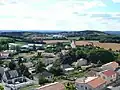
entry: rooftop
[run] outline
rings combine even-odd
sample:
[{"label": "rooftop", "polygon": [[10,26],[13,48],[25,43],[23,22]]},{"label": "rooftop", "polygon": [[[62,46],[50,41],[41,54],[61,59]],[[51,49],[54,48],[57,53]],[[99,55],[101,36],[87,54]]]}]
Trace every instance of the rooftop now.
[{"label": "rooftop", "polygon": [[88,82],[88,85],[93,86],[91,87],[96,88],[106,83],[106,81],[100,77],[96,78]]},{"label": "rooftop", "polygon": [[51,76],[52,76],[52,73],[50,73],[46,71],[45,71],[40,74],[46,77]]},{"label": "rooftop", "polygon": [[80,83],[87,83],[92,80],[98,77],[82,77],[84,78],[80,78],[75,81],[75,82]]},{"label": "rooftop", "polygon": [[107,76],[108,76],[108,77],[113,75],[116,74],[114,71],[110,70],[106,70],[102,73]]},{"label": "rooftop", "polygon": [[103,65],[101,66],[110,66],[115,69],[118,68],[119,64],[118,63],[114,61],[115,62],[111,62]]},{"label": "rooftop", "polygon": [[65,89],[64,85],[58,82],[56,82],[54,83],[48,84],[43,86],[36,90],[64,90]]}]

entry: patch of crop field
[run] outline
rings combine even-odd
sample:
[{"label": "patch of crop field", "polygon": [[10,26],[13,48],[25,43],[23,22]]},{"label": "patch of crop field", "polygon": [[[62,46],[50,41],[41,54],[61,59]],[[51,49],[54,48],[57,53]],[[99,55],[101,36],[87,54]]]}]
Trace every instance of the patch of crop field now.
[{"label": "patch of crop field", "polygon": [[111,48],[113,51],[118,50],[120,50],[120,44],[116,43],[101,43],[98,41],[76,41],[76,45],[78,46],[85,45],[94,44],[92,45],[97,46],[103,48],[107,50]]},{"label": "patch of crop field", "polygon": [[68,37],[68,40],[74,40],[72,39],[76,40],[79,40],[80,37]]},{"label": "patch of crop field", "polygon": [[45,40],[43,41],[47,44],[54,44],[59,42],[63,43],[70,42],[69,40]]}]

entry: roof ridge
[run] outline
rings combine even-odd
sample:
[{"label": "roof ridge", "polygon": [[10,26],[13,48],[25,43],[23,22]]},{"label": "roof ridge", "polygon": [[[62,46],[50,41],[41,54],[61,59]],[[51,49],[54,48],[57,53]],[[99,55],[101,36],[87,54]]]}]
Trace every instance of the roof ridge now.
[{"label": "roof ridge", "polygon": [[99,76],[96,77],[93,79],[85,83],[87,84],[92,81],[100,77],[97,77]]},{"label": "roof ridge", "polygon": [[37,89],[42,89],[42,88],[54,85],[59,83],[60,82],[56,82],[52,83],[42,86],[39,88]]}]

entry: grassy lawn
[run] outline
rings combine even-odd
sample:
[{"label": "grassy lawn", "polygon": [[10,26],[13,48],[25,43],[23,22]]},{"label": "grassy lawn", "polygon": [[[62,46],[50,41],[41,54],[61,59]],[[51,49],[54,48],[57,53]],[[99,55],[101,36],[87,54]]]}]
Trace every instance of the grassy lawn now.
[{"label": "grassy lawn", "polygon": [[26,42],[22,42],[16,41],[15,44],[18,44],[22,46],[22,45],[26,44]]},{"label": "grassy lawn", "polygon": [[31,52],[27,53],[20,53],[16,55],[14,55],[14,58],[22,57],[26,58],[30,58],[37,55],[37,53],[36,52],[30,53]]},{"label": "grassy lawn", "polygon": [[81,72],[77,70],[67,73],[67,75],[57,76],[55,77],[56,81],[61,82],[67,80],[68,81],[72,81],[76,79],[74,78],[79,78],[84,76],[85,74],[85,72],[81,71]]},{"label": "grassy lawn", "polygon": [[85,74],[85,72],[80,71],[82,72],[76,70],[74,71],[69,73],[68,76],[68,77],[72,78],[70,77],[74,78],[77,77],[78,78],[83,77]]},{"label": "grassy lawn", "polygon": [[0,37],[0,40],[6,39],[10,39],[7,37]]},{"label": "grassy lawn", "polygon": [[27,86],[23,88],[19,89],[22,90],[34,90],[35,88],[39,88],[41,86],[37,85],[31,85]]},{"label": "grassy lawn", "polygon": [[74,40],[72,39],[79,40],[80,37],[68,37],[69,40]]}]

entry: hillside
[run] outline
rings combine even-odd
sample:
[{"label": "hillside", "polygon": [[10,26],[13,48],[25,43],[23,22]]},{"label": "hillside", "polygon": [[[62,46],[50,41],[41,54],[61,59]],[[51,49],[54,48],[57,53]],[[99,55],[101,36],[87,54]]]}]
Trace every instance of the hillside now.
[{"label": "hillside", "polygon": [[[81,40],[96,40],[104,42],[110,41],[109,42],[112,40],[114,43],[114,39],[116,41],[120,40],[120,37],[115,35],[109,34],[108,33],[99,31],[86,30],[84,31],[71,31],[65,32],[67,31],[62,32],[58,31],[59,32],[55,31],[57,32],[39,32],[41,31],[37,32],[33,32],[25,31],[24,32],[22,31],[18,32],[20,31],[15,32],[11,31],[13,32],[2,32],[1,31],[0,36],[9,37],[11,37],[17,39],[26,41],[27,40],[41,40],[41,39],[45,40],[43,39],[48,40],[53,40],[55,39],[56,41],[56,38],[51,37],[56,34],[65,36],[67,38],[62,38],[62,40],[66,39],[64,40],[71,38],[69,37],[77,37],[77,39],[78,41],[78,39]],[[75,39],[76,39],[76,38],[73,38]]]}]

